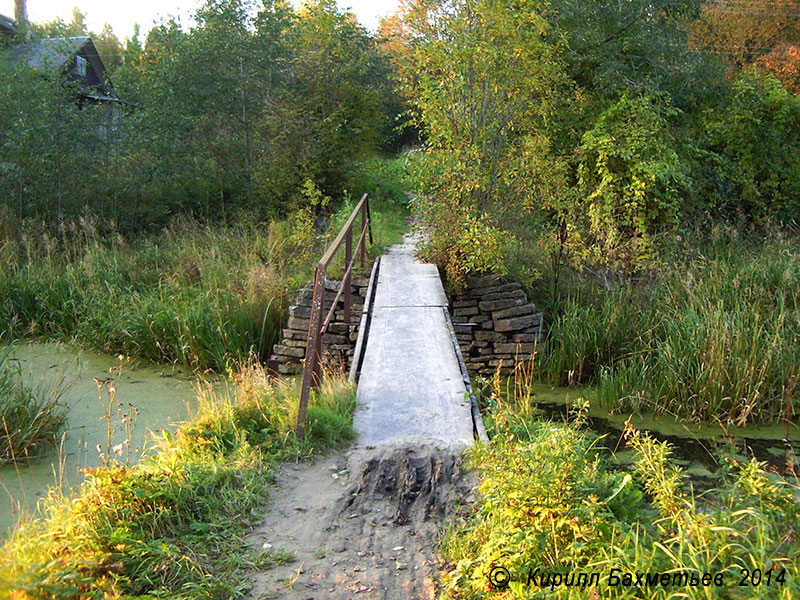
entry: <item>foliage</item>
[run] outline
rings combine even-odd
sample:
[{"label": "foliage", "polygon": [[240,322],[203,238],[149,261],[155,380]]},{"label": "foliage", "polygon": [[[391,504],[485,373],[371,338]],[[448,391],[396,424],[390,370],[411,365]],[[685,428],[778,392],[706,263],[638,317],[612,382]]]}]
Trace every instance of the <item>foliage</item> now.
[{"label": "foliage", "polygon": [[800,12],[800,3],[796,0],[764,0],[756,4],[736,0],[723,3],[711,1],[703,3],[702,12],[692,26],[692,44],[719,54],[729,66],[734,73],[758,62],[776,50],[800,43],[800,27],[796,21]]},{"label": "foliage", "polygon": [[[94,39],[113,77],[117,95],[127,103],[117,107],[118,119],[109,127],[106,107],[79,107],[79,91],[54,78],[7,64],[5,52],[0,60],[0,124],[8,137],[0,147],[0,185],[11,192],[0,200],[0,208],[19,225],[32,216],[55,228],[59,219],[73,219],[85,214],[100,215],[127,234],[162,227],[177,213],[224,220],[243,209],[262,222],[305,208],[301,186],[309,180],[328,197],[340,198],[357,177],[357,162],[387,140],[379,136],[394,134],[383,127],[392,92],[386,60],[380,56],[370,35],[331,0],[308,3],[300,11],[283,1],[269,2],[257,8],[248,0],[209,0],[198,7],[193,28],[187,31],[174,22],[163,23],[149,32],[142,47],[137,30],[124,49],[108,26]],[[35,28],[37,35],[86,35],[84,18],[76,13],[73,24],[53,23]]]},{"label": "foliage", "polygon": [[263,371],[251,364],[239,373],[235,399],[203,387],[199,414],[174,435],[162,433],[158,452],[135,467],[93,468],[75,499],[54,494],[44,503],[45,518],[25,523],[4,546],[0,555],[0,595],[22,598],[147,597],[196,598],[243,598],[247,570],[267,568],[291,558],[281,551],[254,551],[243,538],[246,526],[257,521],[266,494],[270,468],[276,459],[298,458],[338,445],[352,436],[350,425],[354,403],[352,391],[344,381],[330,381],[312,400],[309,411],[310,423],[305,444],[299,445],[291,434],[298,393],[295,387],[269,384]]},{"label": "foliage", "polygon": [[800,92],[800,45],[791,45],[784,47],[775,49],[769,54],[761,57],[755,62],[755,66],[761,70],[771,75],[780,81],[787,90],[797,96]]},{"label": "foliage", "polygon": [[[800,551],[794,532],[799,525],[794,488],[756,462],[724,463],[722,484],[715,493],[696,498],[681,470],[672,464],[669,446],[630,428],[627,433],[628,445],[636,457],[631,473],[615,468],[596,437],[581,428],[584,408],[579,408],[570,422],[547,422],[528,417],[530,396],[498,403],[492,411],[492,443],[474,450],[471,458],[481,477],[479,510],[466,521],[452,525],[442,547],[452,566],[444,578],[445,598],[652,598],[708,598],[712,588],[691,585],[690,576],[701,578],[703,573],[722,574],[722,585],[713,589],[713,596],[750,597],[753,588],[739,588],[744,570],[764,578],[771,574],[771,587],[764,580],[757,594],[772,598],[790,598],[799,591],[795,570]],[[509,569],[510,585],[506,588],[492,585],[489,575],[497,566]],[[644,574],[638,584],[609,585],[613,568],[619,577],[624,573]],[[672,586],[646,585],[645,573],[667,573]],[[588,584],[590,573],[599,573],[599,580]],[[585,573],[584,585],[577,583],[580,574]]]},{"label": "foliage", "polygon": [[[795,139],[787,136],[795,121],[793,98],[776,84],[747,74],[735,82],[725,79],[718,60],[690,45],[687,25],[711,9],[724,14],[753,11],[737,4],[729,10],[714,3],[702,11],[698,2],[649,1],[607,2],[560,0],[509,5],[485,0],[434,0],[405,3],[403,21],[387,23],[386,45],[417,98],[416,116],[424,131],[426,160],[418,161],[420,204],[443,204],[443,209],[422,209],[432,233],[441,267],[455,250],[451,211],[470,219],[483,219],[507,238],[513,247],[539,245],[555,267],[553,298],[562,296],[560,272],[567,264],[587,270],[605,284],[638,278],[655,270],[664,251],[660,242],[674,234],[679,223],[706,224],[713,219],[738,219],[761,226],[773,219],[786,223],[794,216]],[[468,268],[457,257],[447,267],[462,271]],[[532,265],[508,265],[511,272],[523,272]],[[767,160],[753,159],[764,151]]]},{"label": "foliage", "polygon": [[41,383],[34,385],[24,377],[19,364],[13,364],[13,346],[0,347],[0,465],[9,462],[18,462],[37,455],[42,448],[57,442],[58,436],[66,423],[66,407],[58,402],[64,391],[63,382]]},{"label": "foliage", "polygon": [[82,151],[92,152],[101,141],[92,129],[99,114],[89,106],[85,111],[79,111],[73,100],[74,89],[67,83],[50,80],[29,69],[10,65],[3,55],[0,61],[0,126],[6,133],[0,148],[0,184],[4,190],[0,205],[0,210],[6,219],[12,218],[18,223],[41,212],[80,214],[84,207],[91,204],[85,196],[74,194],[74,190],[82,186],[91,187],[94,182],[84,169]]},{"label": "foliage", "polygon": [[[493,273],[500,276],[507,274],[503,255],[507,243],[504,232],[492,226],[487,214],[477,218],[465,210],[447,210],[445,206],[437,203],[426,207],[425,217],[437,223],[436,233],[429,242],[423,244],[421,250],[422,257],[443,267],[447,280],[447,287],[454,291],[463,290],[468,275],[475,273]],[[430,215],[435,210],[436,216]]]},{"label": "foliage", "polygon": [[704,115],[710,163],[718,166],[714,179],[706,186],[709,207],[724,214],[735,215],[744,220],[762,223],[771,218],[778,221],[789,222],[796,219],[800,205],[800,146],[796,132],[800,123],[800,98],[791,95],[773,79],[751,71],[743,73],[733,84],[730,102],[722,115],[710,111]]},{"label": "foliage", "polygon": [[403,204],[408,202],[407,187],[405,183],[407,156],[403,154],[395,158],[387,158],[376,156],[367,158],[360,162],[357,174],[357,178],[354,189],[369,194],[370,198],[392,201]]},{"label": "foliage", "polygon": [[271,102],[276,112],[264,114],[260,125],[266,144],[258,159],[255,184],[266,194],[273,196],[276,206],[296,190],[298,180],[312,179],[326,195],[339,195],[348,184],[356,168],[356,162],[377,147],[377,135],[382,126],[381,95],[384,90],[380,84],[388,75],[381,65],[374,43],[365,30],[339,9],[332,0],[305,3],[281,39],[288,45],[283,74],[283,85],[275,90]]},{"label": "foliage", "polygon": [[[587,215],[586,248],[580,257],[581,264],[594,265],[599,263],[615,271],[634,272],[641,270],[643,263],[655,255],[653,236],[660,231],[677,223],[681,193],[686,185],[683,167],[669,135],[666,120],[656,103],[646,98],[631,99],[624,97],[600,115],[593,127],[584,134],[579,148],[578,185],[582,200],[577,203],[574,210]],[[577,215],[571,221],[579,222]]]},{"label": "foliage", "polygon": [[[481,234],[488,236],[476,248],[494,247],[497,228],[512,218],[524,221],[527,208],[555,197],[535,187],[542,180],[557,180],[561,172],[558,152],[548,153],[547,141],[552,122],[560,118],[559,108],[576,100],[564,78],[556,49],[543,41],[550,27],[540,13],[542,5],[534,0],[518,4],[518,10],[508,11],[506,4],[489,0],[469,0],[451,3],[421,3],[412,7],[406,19],[416,37],[413,59],[417,110],[426,130],[426,202],[434,206],[421,212],[432,231],[437,258],[449,257],[448,268],[457,282],[471,267],[488,265],[485,257],[471,257],[467,240],[476,241]],[[458,236],[451,214],[471,222],[471,231]]]},{"label": "foliage", "polygon": [[595,0],[552,0],[543,12],[551,27],[550,43],[563,45],[562,57],[567,73],[588,96],[590,115],[595,115],[620,96],[667,97],[672,105],[683,111],[690,111],[711,101],[719,94],[719,69],[702,54],[693,52],[687,42],[687,24],[697,15],[699,3],[695,0],[633,0],[625,2],[606,2]]}]

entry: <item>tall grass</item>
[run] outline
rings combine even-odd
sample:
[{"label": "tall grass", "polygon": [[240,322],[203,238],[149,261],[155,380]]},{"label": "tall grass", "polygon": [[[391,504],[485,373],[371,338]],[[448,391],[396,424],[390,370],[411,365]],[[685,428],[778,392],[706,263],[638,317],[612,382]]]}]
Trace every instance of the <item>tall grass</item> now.
[{"label": "tall grass", "polygon": [[[800,512],[797,508],[798,481],[788,482],[754,461],[740,463],[731,457],[722,463],[718,488],[698,498],[683,471],[673,463],[669,446],[629,427],[626,433],[627,445],[636,458],[629,471],[614,466],[600,439],[583,428],[586,406],[580,402],[567,422],[541,420],[531,414],[532,397],[521,393],[526,384],[515,384],[510,395],[497,383],[492,393],[494,400],[488,421],[491,442],[474,450],[470,458],[481,479],[478,510],[450,524],[441,549],[451,565],[444,579],[444,599],[523,598],[688,598],[795,598],[800,592],[797,566],[800,562]],[[509,587],[498,586],[489,575],[500,566],[510,574]],[[722,577],[720,585],[699,585],[704,573]],[[646,574],[666,574],[668,583],[647,584]],[[612,575],[622,578],[623,573],[634,574],[628,582],[614,587]],[[599,578],[589,584],[592,572]]]},{"label": "tall grass", "polygon": [[58,401],[66,390],[63,381],[40,382],[36,385],[25,377],[19,364],[12,361],[13,346],[0,347],[0,465],[9,462],[17,462],[37,455],[42,448],[56,443],[59,435],[65,424],[67,407]]},{"label": "tall grass", "polygon": [[740,425],[753,422],[770,423],[793,418],[798,411],[795,387],[800,361],[800,252],[792,239],[747,240],[729,232],[685,252],[663,271],[656,283],[645,286],[613,289],[599,298],[571,297],[553,325],[544,360],[543,376],[552,383],[572,385],[598,383],[603,401],[616,408],[670,413],[693,421],[720,421]]},{"label": "tall grass", "polygon": [[[252,353],[266,360],[274,343],[279,341],[291,293],[308,281],[327,240],[338,231],[339,219],[347,205],[332,220],[330,231],[321,235],[313,230],[313,221],[298,222],[286,221],[257,225],[242,216],[238,224],[211,225],[181,218],[159,233],[127,241],[99,220],[87,217],[77,222],[62,223],[55,231],[32,224],[18,237],[7,235],[0,240],[0,331],[9,331],[12,336],[36,336],[69,341],[97,351],[135,356],[158,362],[177,363],[192,369],[223,369],[231,362],[246,360]],[[373,257],[386,246],[399,240],[406,226],[407,209],[390,195],[372,198],[374,246],[369,251]]]},{"label": "tall grass", "polygon": [[100,236],[90,220],[65,233],[61,241],[28,233],[0,262],[0,307],[0,327],[18,335],[31,335],[77,342],[81,346],[111,353],[121,352],[159,362],[175,362],[194,369],[223,368],[229,360],[244,360],[250,352],[265,356],[279,336],[285,303],[287,274],[270,259],[279,249],[260,228],[245,226],[203,226],[186,220],[154,236],[127,242],[119,237]]},{"label": "tall grass", "polygon": [[252,363],[240,372],[234,389],[217,393],[210,387],[202,387],[199,413],[173,436],[164,432],[158,441],[158,451],[131,469],[120,465],[91,469],[78,495],[71,498],[52,492],[42,506],[45,516],[22,525],[0,551],[0,597],[27,598],[89,598],[150,597],[231,599],[245,595],[247,570],[262,569],[288,558],[284,553],[252,551],[243,538],[248,525],[259,520],[259,507],[266,497],[270,468],[278,460],[304,457],[346,442],[353,434],[350,424],[355,403],[352,387],[342,378],[331,377],[311,400],[306,440],[299,444],[292,434],[297,403],[295,384],[271,384],[258,364]]}]

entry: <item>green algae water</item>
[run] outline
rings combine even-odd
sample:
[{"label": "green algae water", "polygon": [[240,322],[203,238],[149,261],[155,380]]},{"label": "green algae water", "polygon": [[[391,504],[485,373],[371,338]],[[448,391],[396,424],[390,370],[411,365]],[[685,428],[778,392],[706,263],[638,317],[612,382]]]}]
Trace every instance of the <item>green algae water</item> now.
[{"label": "green algae water", "polygon": [[553,387],[543,384],[532,384],[533,402],[545,413],[564,410],[578,399],[583,398],[590,402],[589,415],[592,419],[605,421],[610,427],[622,430],[628,418],[634,427],[652,432],[660,436],[693,439],[704,441],[717,441],[729,437],[733,439],[755,439],[778,442],[785,440],[800,442],[800,424],[796,421],[767,426],[752,426],[738,427],[721,424],[708,424],[692,423],[667,415],[654,415],[645,413],[609,412],[597,399],[596,391],[591,388],[572,388]]},{"label": "green algae water", "polygon": [[[119,366],[120,360],[114,357],[76,350],[59,344],[43,343],[16,344],[12,354],[20,366],[25,379],[36,385],[41,381],[46,385],[59,385],[67,387],[59,402],[67,406],[68,422],[58,445],[47,450],[40,456],[0,467],[0,539],[5,538],[21,518],[35,513],[39,501],[55,486],[67,493],[84,479],[81,469],[101,465],[98,446],[105,447],[107,439],[107,420],[103,418],[105,410],[99,398],[95,378],[104,380],[111,376],[110,369]],[[139,414],[130,436],[130,463],[146,452],[150,431],[173,430],[190,415],[195,403],[193,380],[188,374],[168,367],[134,363],[124,364],[122,379],[118,382],[111,424],[116,430],[112,438],[112,445],[117,446],[125,440],[126,434],[121,415],[130,409],[129,404],[135,406]],[[118,458],[125,462],[124,446]]]},{"label": "green algae water", "polygon": [[608,412],[596,398],[596,391],[590,387],[576,389],[553,387],[542,384],[533,384],[531,388],[536,412],[542,416],[561,418],[579,397],[589,401],[588,426],[597,433],[606,435],[603,445],[611,450],[617,463],[623,465],[633,461],[633,452],[626,449],[622,434],[628,421],[636,429],[649,432],[657,438],[669,442],[673,449],[673,462],[682,468],[692,480],[697,491],[715,486],[717,468],[722,449],[734,459],[743,462],[754,458],[767,464],[770,470],[792,477],[798,472],[800,452],[800,426],[796,419],[791,422],[768,426],[752,426],[738,427],[715,424],[690,423],[669,415]]}]

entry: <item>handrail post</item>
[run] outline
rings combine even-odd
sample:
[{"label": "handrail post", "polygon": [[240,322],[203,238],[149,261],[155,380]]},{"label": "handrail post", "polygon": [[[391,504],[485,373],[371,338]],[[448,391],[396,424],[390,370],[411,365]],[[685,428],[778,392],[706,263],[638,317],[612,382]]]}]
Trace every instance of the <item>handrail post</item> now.
[{"label": "handrail post", "polygon": [[[344,287],[344,321],[348,327],[351,323],[351,305],[352,301],[351,296],[351,292],[352,270],[346,271],[346,275],[342,284]],[[348,231],[346,238],[345,265],[346,270],[348,266],[353,258],[352,253],[352,225]]]},{"label": "handrail post", "polygon": [[311,385],[315,390],[321,385],[322,379],[322,361],[323,335],[320,330],[316,338],[315,355],[314,366],[312,373]]},{"label": "handrail post", "polygon": [[[344,292],[344,322],[349,326],[352,320],[352,272],[355,262],[353,251],[352,232],[354,223],[360,212],[362,222],[359,241],[355,251],[360,251],[361,265],[365,269],[366,261],[367,228],[369,231],[369,239],[372,244],[372,234],[367,194],[364,194],[359,203],[352,211],[345,225],[325,252],[315,268],[313,297],[309,323],[295,435],[299,441],[304,439],[304,423],[307,417],[308,403],[311,388],[320,386],[322,378],[323,336],[327,331],[330,322],[334,319],[339,299]],[[327,316],[323,319],[323,311],[325,307],[326,281],[326,271],[343,241],[346,246],[345,272],[342,283],[339,287]]]},{"label": "handrail post", "polygon": [[301,442],[304,438],[304,430],[303,425],[307,416],[308,401],[311,387],[319,376],[320,351],[321,347],[320,323],[324,306],[325,282],[324,269],[319,264],[315,269],[314,285],[304,365],[295,435]]},{"label": "handrail post", "polygon": [[[361,208],[362,216],[361,226],[362,232],[365,225],[369,222],[368,204],[368,200],[367,198]],[[361,257],[360,255],[361,268],[364,269],[366,265],[366,239],[361,244]]]}]

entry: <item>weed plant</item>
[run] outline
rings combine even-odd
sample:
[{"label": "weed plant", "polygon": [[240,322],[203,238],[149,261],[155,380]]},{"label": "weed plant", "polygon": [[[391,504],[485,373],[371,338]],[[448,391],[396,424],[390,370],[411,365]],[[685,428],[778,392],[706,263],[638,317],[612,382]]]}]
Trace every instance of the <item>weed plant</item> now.
[{"label": "weed plant", "polygon": [[58,401],[67,389],[63,381],[43,382],[35,385],[23,375],[20,365],[13,360],[13,346],[0,347],[0,465],[10,462],[16,462],[38,455],[41,448],[55,444],[67,420],[67,407]]},{"label": "weed plant", "polygon": [[259,508],[265,499],[272,465],[279,460],[298,459],[342,444],[354,436],[350,425],[355,404],[353,390],[343,378],[330,377],[310,401],[306,442],[298,443],[292,435],[297,404],[297,383],[270,383],[262,369],[254,362],[241,369],[232,390],[218,392],[208,385],[200,387],[200,407],[196,416],[175,434],[161,433],[157,451],[132,468],[117,464],[87,470],[88,477],[75,498],[65,497],[53,492],[43,504],[44,517],[21,525],[0,552],[0,597],[54,599],[148,597],[231,599],[242,597],[247,589],[245,571],[256,568],[263,569],[290,558],[283,552],[252,550],[243,539],[247,526],[259,520]]},{"label": "weed plant", "polygon": [[[494,407],[487,420],[492,442],[475,449],[470,457],[481,478],[479,508],[468,519],[450,524],[442,549],[451,566],[444,578],[444,599],[523,598],[734,598],[797,598],[800,594],[800,537],[797,480],[792,485],[754,461],[741,463],[731,458],[721,463],[721,486],[701,496],[695,495],[683,471],[671,461],[669,446],[629,427],[626,433],[627,445],[635,454],[635,463],[628,472],[612,465],[602,439],[583,429],[586,405],[579,403],[567,422],[545,421],[532,416],[533,397],[505,395],[498,379],[492,394]],[[495,585],[489,576],[498,566],[509,570],[510,586]],[[691,578],[701,581],[704,573],[719,577],[720,585],[692,585]],[[621,580],[624,574],[643,574],[641,583],[633,579],[616,587],[612,574]],[[645,574],[666,574],[668,584],[648,584]],[[595,583],[589,583],[592,572],[599,574]]]},{"label": "weed plant", "polygon": [[792,420],[799,410],[795,392],[800,355],[800,255],[795,242],[786,236],[754,241],[731,231],[716,231],[708,241],[685,244],[679,255],[663,268],[655,281],[612,288],[605,292],[570,296],[553,324],[544,357],[542,375],[549,383],[561,385],[598,384],[602,400],[614,409],[665,412],[693,421],[717,421],[739,425]]}]

